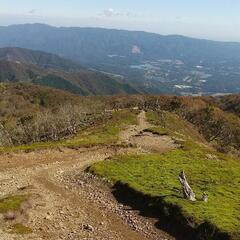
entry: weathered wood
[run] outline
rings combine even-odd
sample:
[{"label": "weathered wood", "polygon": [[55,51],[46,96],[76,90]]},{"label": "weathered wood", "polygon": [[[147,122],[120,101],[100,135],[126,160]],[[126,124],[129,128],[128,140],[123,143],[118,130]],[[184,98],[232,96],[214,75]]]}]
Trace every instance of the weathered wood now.
[{"label": "weathered wood", "polygon": [[202,196],[202,199],[204,202],[208,202],[208,195],[204,192]]},{"label": "weathered wood", "polygon": [[191,201],[196,201],[195,195],[193,191],[187,181],[184,171],[182,171],[179,175],[179,180],[182,186],[183,194],[185,198]]}]

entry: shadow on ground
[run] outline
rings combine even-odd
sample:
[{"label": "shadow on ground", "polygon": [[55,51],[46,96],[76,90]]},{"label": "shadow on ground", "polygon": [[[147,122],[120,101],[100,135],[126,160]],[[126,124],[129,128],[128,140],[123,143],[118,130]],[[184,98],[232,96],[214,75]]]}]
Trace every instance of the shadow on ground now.
[{"label": "shadow on ground", "polygon": [[113,186],[112,192],[117,201],[120,203],[130,207],[133,210],[138,210],[140,215],[144,217],[157,219],[156,227],[161,230],[167,232],[178,240],[230,240],[230,238],[227,234],[219,232],[217,228],[210,224],[211,223],[206,222],[198,226],[194,223],[193,219],[186,219],[181,212],[180,208],[176,206],[164,203],[164,196],[158,197],[151,197],[135,191],[126,185],[119,182]]}]

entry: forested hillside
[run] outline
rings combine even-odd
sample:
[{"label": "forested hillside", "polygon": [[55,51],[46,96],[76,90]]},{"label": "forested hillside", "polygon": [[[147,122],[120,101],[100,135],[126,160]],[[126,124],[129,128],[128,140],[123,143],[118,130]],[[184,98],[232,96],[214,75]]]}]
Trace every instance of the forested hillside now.
[{"label": "forested hillside", "polygon": [[0,50],[0,82],[12,83],[19,82],[25,82],[32,83],[64,90],[81,95],[101,95],[126,94],[135,94],[139,92],[135,88],[128,84],[104,73],[83,68],[69,60],[59,57],[59,56],[42,52],[25,49],[15,48],[4,48]]}]

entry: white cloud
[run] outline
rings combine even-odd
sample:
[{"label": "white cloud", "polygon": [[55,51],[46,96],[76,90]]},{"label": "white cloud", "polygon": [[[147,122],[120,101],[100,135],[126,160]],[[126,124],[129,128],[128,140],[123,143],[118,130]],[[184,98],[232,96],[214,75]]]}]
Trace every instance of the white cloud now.
[{"label": "white cloud", "polygon": [[112,8],[108,8],[110,9],[107,9],[103,11],[103,15],[107,17],[112,17],[117,14],[116,13]]},{"label": "white cloud", "polygon": [[127,11],[116,11],[112,8],[108,8],[108,9],[103,10],[103,12],[99,14],[99,15],[107,17],[118,17],[133,18],[143,17],[144,16],[140,15]]}]

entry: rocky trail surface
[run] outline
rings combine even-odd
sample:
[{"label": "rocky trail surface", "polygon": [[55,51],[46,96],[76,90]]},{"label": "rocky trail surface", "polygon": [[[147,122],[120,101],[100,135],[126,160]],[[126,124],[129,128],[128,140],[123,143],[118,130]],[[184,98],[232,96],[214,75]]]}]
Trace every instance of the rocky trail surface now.
[{"label": "rocky trail surface", "polygon": [[[112,194],[108,183],[85,171],[88,166],[98,161],[102,161],[117,154],[136,152],[146,152],[157,151],[162,152],[176,147],[172,139],[165,136],[157,136],[143,131],[150,126],[146,120],[145,112],[141,112],[138,117],[138,125],[132,126],[127,126],[120,134],[119,138],[121,143],[128,143],[129,148],[125,148],[110,146],[97,146],[89,148],[72,149],[68,148],[39,150],[27,153],[22,152],[5,154],[0,155],[0,199],[6,196],[17,195],[25,195],[29,196],[29,200],[24,203],[19,212],[9,213],[14,215],[14,220],[6,220],[4,215],[0,213],[0,240],[20,240],[25,239],[30,240],[51,239],[56,240],[60,239],[71,240],[111,240],[147,240],[175,239],[166,233],[158,229],[154,226],[155,220],[140,216],[138,211],[118,203]],[[32,233],[26,234],[15,234],[9,230],[13,222],[22,224],[32,229]]]}]

